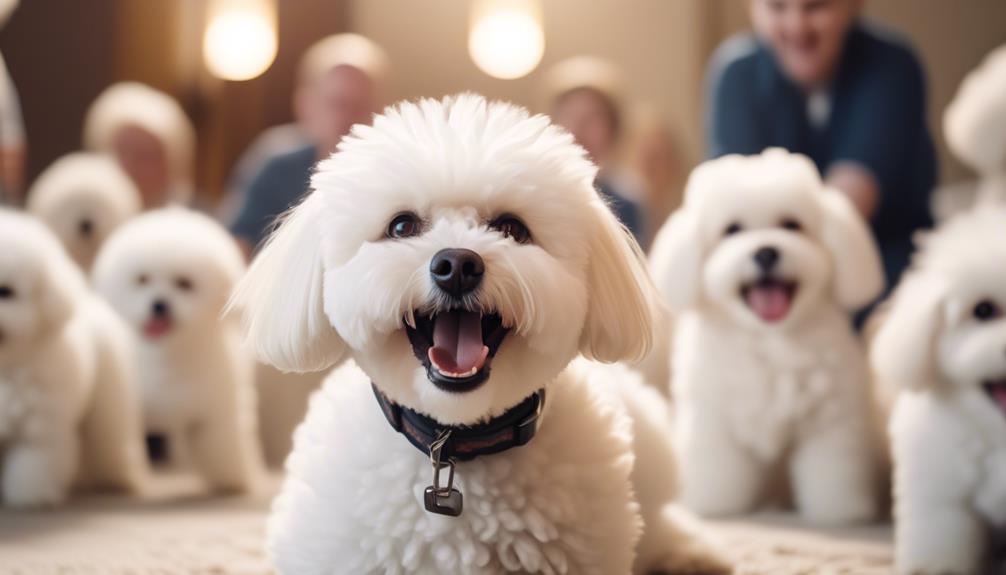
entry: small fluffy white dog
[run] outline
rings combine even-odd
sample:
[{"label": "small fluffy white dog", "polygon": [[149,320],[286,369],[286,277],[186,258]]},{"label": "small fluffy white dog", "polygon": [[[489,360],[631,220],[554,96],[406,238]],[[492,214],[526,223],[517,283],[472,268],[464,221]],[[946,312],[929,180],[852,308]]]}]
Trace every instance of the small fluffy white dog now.
[{"label": "small fluffy white dog", "polygon": [[89,270],[102,243],[118,225],[140,212],[142,202],[135,185],[109,156],[91,153],[73,153],[58,159],[38,177],[28,194],[26,209],[44,222],[54,231],[73,259],[85,270]]},{"label": "small fluffy white dog", "polygon": [[135,331],[138,351],[139,381],[144,409],[144,421],[148,433],[166,437],[170,460],[192,462],[213,491],[246,491],[254,487],[261,468],[261,456],[257,442],[252,358],[241,349],[239,322],[232,318],[221,318],[221,312],[235,283],[246,268],[236,243],[219,224],[205,216],[183,208],[166,208],[145,213],[122,225],[106,242],[95,261],[94,280],[96,287]]},{"label": "small fluffy white dog", "polygon": [[880,382],[900,389],[889,429],[895,463],[897,567],[902,574],[969,574],[979,572],[990,528],[1006,528],[1006,242],[1006,209],[988,209],[954,218],[922,241],[920,254],[894,294],[890,310],[873,341],[871,360]]},{"label": "small fluffy white dog", "polygon": [[373,127],[357,126],[312,178],[313,192],[282,223],[239,286],[233,303],[245,311],[250,342],[265,360],[285,370],[321,370],[348,355],[353,358],[328,377],[297,432],[285,482],[268,529],[270,554],[282,573],[559,573],[596,574],[726,572],[720,560],[680,523],[680,514],[670,507],[675,485],[667,403],[623,368],[571,361],[581,353],[606,362],[639,357],[649,348],[656,297],[639,252],[592,187],[595,170],[570,135],[517,107],[467,95],[398,105],[376,117]]},{"label": "small fluffy white dog", "polygon": [[973,194],[967,194],[965,186],[957,186],[942,190],[934,198],[936,215],[944,218],[972,205],[980,206],[1006,204],[1006,44],[992,51],[979,66],[967,75],[943,115],[944,132],[949,147],[957,157],[978,173],[980,179]]},{"label": "small fluffy white dog", "polygon": [[781,467],[788,475],[796,506],[811,521],[835,524],[869,519],[877,512],[876,444],[869,379],[864,353],[850,325],[850,312],[870,302],[880,292],[883,280],[879,255],[866,225],[841,193],[825,189],[813,164],[805,157],[774,149],[752,157],[729,156],[701,164],[689,179],[683,208],[671,217],[658,236],[652,255],[655,279],[676,315],[672,382],[677,411],[675,438],[679,456],[683,503],[699,513],[712,516],[741,514],[764,503],[776,471]]},{"label": "small fluffy white dog", "polygon": [[48,228],[31,217],[0,208],[0,472],[0,494],[5,505],[20,507],[58,504],[64,500],[76,478],[82,486],[139,490],[147,474],[142,448],[139,406],[131,387],[132,370],[128,331],[102,300],[90,294],[85,279]]}]

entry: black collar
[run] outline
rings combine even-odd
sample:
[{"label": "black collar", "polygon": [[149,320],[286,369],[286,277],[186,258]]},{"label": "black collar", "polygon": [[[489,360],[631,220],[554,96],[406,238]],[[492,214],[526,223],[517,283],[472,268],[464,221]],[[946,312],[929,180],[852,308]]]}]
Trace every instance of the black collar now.
[{"label": "black collar", "polygon": [[430,456],[430,446],[446,429],[451,431],[441,450],[440,459],[445,461],[452,458],[461,461],[467,461],[483,455],[490,455],[526,444],[535,436],[545,401],[545,389],[538,390],[518,404],[497,417],[473,426],[452,426],[444,425],[425,415],[394,403],[372,384],[375,396],[390,425],[408,439],[410,443],[426,455]]}]

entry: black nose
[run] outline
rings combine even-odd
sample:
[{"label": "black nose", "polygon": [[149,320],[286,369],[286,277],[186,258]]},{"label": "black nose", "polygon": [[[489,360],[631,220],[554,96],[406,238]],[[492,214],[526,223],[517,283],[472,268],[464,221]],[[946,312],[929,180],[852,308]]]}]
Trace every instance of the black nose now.
[{"label": "black nose", "polygon": [[484,261],[476,252],[466,249],[444,249],[435,254],[430,263],[430,274],[436,284],[447,293],[455,297],[460,297],[476,288],[480,283],[485,271]]},{"label": "black nose", "polygon": [[88,237],[93,233],[94,227],[93,222],[89,219],[86,218],[81,220],[78,224],[78,229],[81,236]]},{"label": "black nose", "polygon": [[778,261],[780,257],[779,251],[775,247],[767,246],[766,247],[762,247],[755,252],[753,258],[760,269],[767,271],[772,269]]},{"label": "black nose", "polygon": [[168,303],[164,300],[158,299],[153,302],[151,308],[151,313],[156,317],[164,317],[168,316],[170,311],[170,307]]}]

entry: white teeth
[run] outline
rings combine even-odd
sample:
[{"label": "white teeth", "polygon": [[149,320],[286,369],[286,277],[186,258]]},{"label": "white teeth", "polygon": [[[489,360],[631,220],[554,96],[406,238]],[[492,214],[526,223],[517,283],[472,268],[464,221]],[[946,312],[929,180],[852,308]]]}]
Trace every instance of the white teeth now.
[{"label": "white teeth", "polygon": [[446,377],[457,379],[465,378],[473,376],[478,372],[479,368],[477,367],[472,367],[469,371],[462,373],[458,373],[448,372],[444,371],[439,368],[436,368],[438,372],[442,375]]}]

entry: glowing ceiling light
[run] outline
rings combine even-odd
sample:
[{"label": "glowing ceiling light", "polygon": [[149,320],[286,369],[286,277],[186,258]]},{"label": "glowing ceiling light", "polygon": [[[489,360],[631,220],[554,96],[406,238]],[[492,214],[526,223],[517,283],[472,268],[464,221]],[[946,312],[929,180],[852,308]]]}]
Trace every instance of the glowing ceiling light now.
[{"label": "glowing ceiling light", "polygon": [[222,79],[236,81],[249,80],[259,76],[269,68],[275,59],[278,46],[275,7],[267,0],[217,0],[210,8],[203,40],[203,57],[210,72]]},{"label": "glowing ceiling light", "polygon": [[482,71],[491,76],[502,79],[515,79],[526,75],[535,69],[542,59],[545,47],[545,38],[542,22],[541,6],[538,0],[478,0],[473,4],[468,46],[471,58]]}]

